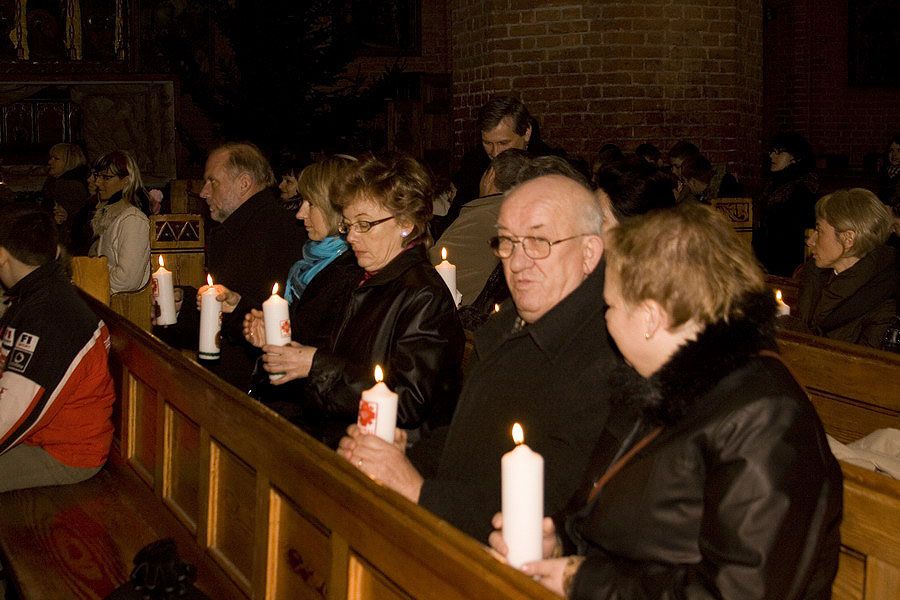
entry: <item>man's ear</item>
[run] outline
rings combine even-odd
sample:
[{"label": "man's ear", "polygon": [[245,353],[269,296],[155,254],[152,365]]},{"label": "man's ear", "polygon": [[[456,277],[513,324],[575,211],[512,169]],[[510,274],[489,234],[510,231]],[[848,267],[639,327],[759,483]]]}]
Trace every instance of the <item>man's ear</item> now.
[{"label": "man's ear", "polygon": [[583,265],[583,270],[586,276],[594,271],[601,259],[604,249],[604,244],[602,238],[598,235],[586,235],[583,239],[582,247]]},{"label": "man's ear", "polygon": [[238,188],[242,196],[247,195],[253,186],[253,181],[249,173],[245,172],[241,172],[237,178]]},{"label": "man's ear", "polygon": [[532,126],[533,125],[529,124],[523,136],[527,144],[528,141],[529,143],[532,133]]}]

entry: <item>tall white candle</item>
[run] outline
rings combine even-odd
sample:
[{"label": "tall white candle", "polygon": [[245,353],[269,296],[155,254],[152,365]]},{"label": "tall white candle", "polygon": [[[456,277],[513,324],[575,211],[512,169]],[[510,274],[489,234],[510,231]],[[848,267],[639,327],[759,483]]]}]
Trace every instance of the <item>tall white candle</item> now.
[{"label": "tall white candle", "polygon": [[380,365],[376,365],[374,375],[376,383],[373,387],[362,392],[360,400],[357,425],[363,433],[375,435],[389,443],[393,443],[396,426],[396,420],[398,401],[398,395],[390,390],[383,381],[383,373]]},{"label": "tall white candle", "polygon": [[153,300],[159,311],[156,317],[156,325],[171,325],[176,323],[177,319],[174,295],[173,277],[172,272],[165,268],[162,254],[159,257],[159,268],[152,274],[152,286]]},{"label": "tall white candle", "polygon": [[[272,290],[272,295],[263,304],[264,321],[265,325],[266,343],[271,345],[284,346],[289,344],[291,340],[291,327],[288,302],[278,294],[279,286],[275,283]],[[269,376],[272,381],[282,378],[284,373],[273,373]]]},{"label": "tall white candle", "polygon": [[447,251],[445,247],[441,249],[442,262],[438,264],[435,268],[451,292],[455,302],[458,306],[461,296],[457,289],[457,270],[456,266],[447,260]]},{"label": "tall white candle", "polygon": [[503,537],[508,549],[507,560],[509,564],[517,568],[528,562],[542,559],[542,529],[544,494],[544,458],[524,444],[524,435],[521,427],[517,422],[513,427],[512,434],[517,447],[504,455],[501,460]]},{"label": "tall white candle", "polygon": [[786,304],[783,300],[781,289],[777,289],[775,293],[777,308],[777,316],[790,316],[790,306]]},{"label": "tall white candle", "polygon": [[199,341],[199,358],[203,360],[217,360],[220,356],[220,336],[222,307],[221,302],[216,299],[218,293],[209,274],[206,279],[209,287],[201,296],[200,334]]}]

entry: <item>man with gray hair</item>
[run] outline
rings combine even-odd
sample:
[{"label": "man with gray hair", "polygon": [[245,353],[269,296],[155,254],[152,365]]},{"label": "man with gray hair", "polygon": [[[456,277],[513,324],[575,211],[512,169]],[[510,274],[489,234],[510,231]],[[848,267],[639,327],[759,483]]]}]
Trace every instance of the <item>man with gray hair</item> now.
[{"label": "man with gray hair", "polygon": [[[205,182],[200,194],[206,201],[215,224],[207,234],[206,266],[215,283],[224,286],[229,292],[218,295],[223,304],[220,357],[219,362],[209,365],[211,370],[243,391],[248,391],[257,352],[243,337],[242,326],[244,315],[252,308],[258,308],[270,294],[274,283],[279,282],[281,289],[292,265],[301,258],[303,246],[307,239],[305,228],[300,226],[292,214],[281,207],[278,194],[273,188],[275,179],[269,163],[256,146],[249,143],[227,143],[211,151],[206,164],[204,176]],[[176,325],[177,335],[157,326],[154,331],[172,344],[181,339],[183,346],[196,347],[199,318],[194,298],[186,294]],[[197,292],[197,297],[208,288],[203,285]]]},{"label": "man with gray hair", "polygon": [[608,379],[613,369],[622,364],[608,341],[604,316],[602,216],[593,194],[583,184],[562,175],[543,175],[510,189],[501,207],[491,247],[501,261],[512,299],[477,331],[474,352],[453,421],[445,431],[438,430],[411,449],[409,459],[404,454],[405,435],[400,434],[393,446],[351,427],[340,445],[340,453],[363,471],[485,543],[491,530],[491,516],[501,509],[500,457],[514,446],[510,430],[516,421],[524,427],[526,443],[545,458],[545,515],[561,510],[580,484],[590,455],[610,412]]}]

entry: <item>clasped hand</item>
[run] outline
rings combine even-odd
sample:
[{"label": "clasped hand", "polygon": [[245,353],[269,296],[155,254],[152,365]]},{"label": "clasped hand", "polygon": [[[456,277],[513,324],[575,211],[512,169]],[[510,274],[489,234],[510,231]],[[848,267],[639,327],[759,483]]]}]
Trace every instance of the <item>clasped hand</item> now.
[{"label": "clasped hand", "polygon": [[[556,534],[554,522],[549,517],[545,517],[542,523],[543,533],[542,550],[543,560],[524,564],[520,569],[525,573],[532,576],[553,592],[565,597],[564,582],[564,571],[569,560],[565,558],[558,558],[561,554],[561,544]],[[492,519],[493,532],[489,536],[490,547],[496,557],[504,561],[508,552],[508,548],[503,538],[503,522],[502,513],[497,512]]]},{"label": "clasped hand", "polygon": [[[234,311],[241,299],[241,295],[231,290],[220,284],[214,284],[212,287],[217,291],[216,300],[222,303],[222,313],[230,313]],[[196,301],[197,309],[201,311],[202,303],[202,296],[206,291],[210,289],[210,285],[203,285],[198,289]]]},{"label": "clasped hand", "polygon": [[418,502],[424,480],[404,454],[408,437],[406,431],[399,428],[395,430],[394,444],[390,444],[374,435],[365,434],[355,424],[347,428],[347,435],[340,440],[338,453],[365,474],[399,493],[414,503]]}]

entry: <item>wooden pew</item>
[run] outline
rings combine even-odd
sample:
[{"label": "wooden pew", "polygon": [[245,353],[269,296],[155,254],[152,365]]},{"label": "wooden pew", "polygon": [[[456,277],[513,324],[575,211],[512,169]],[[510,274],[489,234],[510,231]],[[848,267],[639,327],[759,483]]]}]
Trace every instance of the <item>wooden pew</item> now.
[{"label": "wooden pew", "polygon": [[[112,361],[121,400],[116,412],[117,444],[109,465],[94,481],[72,486],[0,494],[0,546],[25,598],[102,598],[112,585],[125,579],[133,551],[149,541],[168,534],[177,538],[182,555],[199,567],[201,587],[214,598],[554,598],[543,587],[489,557],[479,545],[439,519],[372,482],[353,467],[261,405],[248,398],[106,307],[93,303],[112,331]],[[889,385],[869,385],[873,378],[896,382],[900,367],[895,356],[786,332],[779,339],[785,359],[814,398],[829,431],[848,437],[885,423],[897,425],[898,405]],[[845,477],[844,551],[834,589],[836,598],[893,599],[900,579],[900,482],[842,463]],[[861,424],[847,428],[839,410],[851,406],[847,418]],[[860,350],[851,360],[845,353]],[[833,369],[844,377],[828,376]]]},{"label": "wooden pew", "polygon": [[150,216],[151,264],[153,269],[157,268],[159,256],[163,257],[166,268],[173,272],[173,281],[175,285],[199,287],[205,284],[205,222],[201,214],[167,214]]},{"label": "wooden pew", "polygon": [[[828,433],[843,443],[854,441],[880,428],[900,428],[900,355],[796,332],[782,331],[779,335],[779,345],[783,359],[806,390],[818,412]],[[839,570],[833,588],[834,600],[896,598],[900,587],[900,481],[841,462],[844,478],[844,517],[841,528],[842,548]]]},{"label": "wooden pew", "polygon": [[752,198],[717,198],[712,200],[711,204],[714,209],[723,214],[737,234],[749,247],[752,243],[753,221],[753,203]]},{"label": "wooden pew", "polygon": [[[202,588],[216,599],[243,598],[289,599],[302,598],[556,598],[539,584],[490,557],[480,545],[436,517],[368,479],[353,466],[270,411],[107,308],[93,302],[93,306],[111,328],[113,365],[121,401],[116,414],[118,433],[114,457],[99,478],[84,485],[21,491],[0,495],[0,546],[26,598],[102,598],[109,585],[92,588],[89,583],[99,578],[115,583],[124,579],[133,550],[156,536],[174,535],[184,556],[199,567]],[[54,546],[69,535],[83,547],[99,548],[83,562],[61,556]],[[91,526],[83,532],[68,529],[70,511],[87,513]],[[119,528],[124,513],[126,520],[146,515],[140,526]],[[105,499],[111,492],[117,497],[111,506]],[[25,547],[18,542],[26,537],[32,541]],[[136,538],[130,545],[122,536]],[[59,593],[68,584],[70,594]]]}]

